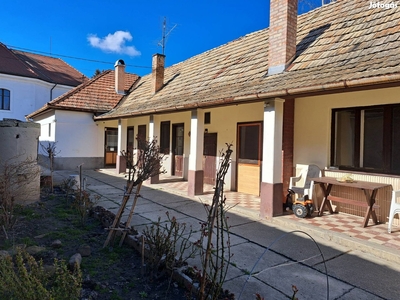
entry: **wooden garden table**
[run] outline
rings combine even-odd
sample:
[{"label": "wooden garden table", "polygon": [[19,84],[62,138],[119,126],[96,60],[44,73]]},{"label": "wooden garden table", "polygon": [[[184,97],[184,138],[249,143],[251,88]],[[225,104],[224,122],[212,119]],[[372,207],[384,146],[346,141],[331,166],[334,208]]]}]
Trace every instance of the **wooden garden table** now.
[{"label": "wooden garden table", "polygon": [[[319,177],[310,179],[314,181],[314,184],[319,185],[322,189],[324,196],[318,215],[322,216],[324,211],[325,205],[331,214],[333,213],[333,209],[329,200],[339,202],[361,206],[366,208],[366,210],[363,223],[363,227],[366,227],[371,216],[374,223],[375,224],[379,223],[376,216],[374,205],[376,207],[375,203],[375,199],[378,189],[386,187],[391,185],[389,184],[378,183],[372,182],[361,181],[347,182],[340,182],[337,178],[331,177]],[[365,202],[334,196],[330,194],[333,186],[341,186],[350,187],[359,189],[363,191],[365,196]]]}]

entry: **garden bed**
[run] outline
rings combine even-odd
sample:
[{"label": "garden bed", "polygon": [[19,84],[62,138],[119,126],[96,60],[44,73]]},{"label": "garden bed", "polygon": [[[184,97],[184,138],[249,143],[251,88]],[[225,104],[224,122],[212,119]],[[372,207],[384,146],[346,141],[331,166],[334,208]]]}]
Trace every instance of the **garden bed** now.
[{"label": "garden bed", "polygon": [[16,222],[12,229],[0,232],[0,250],[6,250],[11,254],[17,246],[27,249],[36,259],[42,259],[45,265],[52,264],[54,258],[68,261],[72,255],[83,251],[81,266],[83,282],[82,287],[81,299],[169,299],[191,299],[185,287],[176,280],[168,276],[152,278],[142,272],[142,258],[139,252],[126,245],[103,248],[108,232],[97,218],[89,216],[83,226],[78,214],[63,194],[56,193],[51,195],[43,195],[40,201],[27,207],[15,207]]}]

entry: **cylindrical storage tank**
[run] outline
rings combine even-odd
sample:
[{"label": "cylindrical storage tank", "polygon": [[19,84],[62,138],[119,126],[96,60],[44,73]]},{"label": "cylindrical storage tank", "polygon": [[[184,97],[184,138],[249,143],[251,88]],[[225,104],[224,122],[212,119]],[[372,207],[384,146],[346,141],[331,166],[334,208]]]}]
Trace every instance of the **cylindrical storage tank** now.
[{"label": "cylindrical storage tank", "polygon": [[69,175],[69,180],[70,178],[71,182],[73,182],[72,188],[75,190],[79,189],[80,187],[80,176],[78,175]]},{"label": "cylindrical storage tank", "polygon": [[[38,140],[40,133],[40,125],[32,122],[24,122],[12,119],[3,119],[0,123],[0,180],[4,183],[4,177],[10,178],[9,184],[10,196],[14,197],[15,202],[19,204],[28,204],[40,200],[40,170],[37,164],[38,146]],[[5,187],[0,187],[0,189]]]}]

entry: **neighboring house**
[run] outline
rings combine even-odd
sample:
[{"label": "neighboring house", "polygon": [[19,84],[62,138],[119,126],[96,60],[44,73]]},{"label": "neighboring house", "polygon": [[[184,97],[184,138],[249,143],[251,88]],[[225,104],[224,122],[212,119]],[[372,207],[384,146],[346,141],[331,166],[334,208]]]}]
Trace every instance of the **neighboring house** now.
[{"label": "neighboring house", "polygon": [[[230,172],[226,179],[226,188],[261,196],[261,217],[270,217],[282,214],[282,199],[296,163],[315,164],[323,169],[331,168],[324,173],[339,176],[350,169],[356,179],[390,182],[394,188],[400,188],[400,128],[400,9],[369,8],[370,3],[365,1],[339,0],[297,17],[297,0],[271,0],[270,28],[258,31],[164,69],[164,55],[153,55],[153,73],[142,77],[114,109],[94,119],[99,126],[118,129],[118,134],[125,137],[129,131],[147,137],[158,137],[161,148],[169,155],[164,164],[169,174],[183,177],[189,184],[188,195],[202,194],[204,182],[213,183],[219,150],[226,148],[225,143],[232,143],[234,147]],[[381,203],[381,220],[385,222],[387,214],[388,193],[378,193],[377,201]],[[122,159],[118,154],[129,146],[125,140],[119,139],[117,160]]]},{"label": "neighboring house", "polygon": [[7,48],[4,44],[0,43],[0,118],[24,120],[26,115],[40,108],[46,103],[84,82],[87,78],[81,73],[60,59],[16,50]]},{"label": "neighboring house", "polygon": [[[99,168],[106,166],[115,166],[116,160],[118,133],[116,129],[104,126],[102,122],[94,123],[93,117],[108,111],[114,107],[121,99],[124,94],[139,77],[136,75],[125,73],[125,63],[121,60],[116,63],[116,70],[105,71],[94,78],[63,94],[27,116],[27,118],[41,125],[41,133],[39,140],[42,145],[56,142],[56,148],[57,154],[54,161],[54,168],[76,170],[77,166],[83,163],[84,169]],[[105,149],[104,142],[105,135],[110,140],[110,144]],[[43,151],[39,151],[39,155],[44,155]]]}]

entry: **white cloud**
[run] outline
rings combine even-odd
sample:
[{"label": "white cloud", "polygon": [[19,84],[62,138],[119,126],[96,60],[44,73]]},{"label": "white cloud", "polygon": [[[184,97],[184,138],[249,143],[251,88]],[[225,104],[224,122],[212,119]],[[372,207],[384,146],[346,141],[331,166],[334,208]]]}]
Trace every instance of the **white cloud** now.
[{"label": "white cloud", "polygon": [[126,46],[125,43],[127,41],[132,41],[132,36],[130,32],[124,31],[117,31],[113,34],[108,34],[105,38],[100,38],[95,34],[91,34],[88,36],[88,40],[91,46],[95,48],[98,48],[106,52],[112,52],[120,54],[126,54],[130,56],[138,56],[142,54],[133,46]]}]

